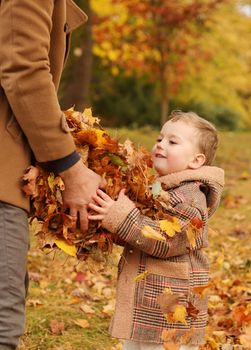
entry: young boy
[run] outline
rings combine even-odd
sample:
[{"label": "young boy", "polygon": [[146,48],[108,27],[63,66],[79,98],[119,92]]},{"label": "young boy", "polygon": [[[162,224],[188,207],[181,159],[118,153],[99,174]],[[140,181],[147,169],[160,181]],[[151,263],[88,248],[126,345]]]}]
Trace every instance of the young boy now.
[{"label": "young boy", "polygon": [[[196,287],[205,287],[208,283],[209,263],[202,249],[208,246],[207,232],[208,228],[208,219],[217,208],[224,183],[224,173],[222,169],[211,166],[217,148],[218,140],[216,129],[212,124],[192,112],[186,113],[175,111],[171,115],[171,119],[165,123],[155,144],[152,151],[153,165],[159,176],[158,181],[162,183],[168,194],[169,204],[172,208],[169,214],[179,219],[183,230],[172,237],[168,237],[160,228],[159,223],[152,220],[142,215],[133,202],[121,191],[117,201],[113,200],[100,189],[97,193],[89,207],[97,213],[88,216],[90,220],[102,220],[102,226],[118,236],[124,243],[124,251],[119,264],[116,307],[111,328],[111,334],[115,337],[126,339],[124,345],[123,350],[158,350],[163,349],[162,330],[171,330],[175,336],[173,341],[180,345],[180,350],[190,349],[198,349],[198,345],[203,343],[205,328],[207,321],[207,298],[196,293]],[[172,295],[177,297],[180,305],[193,307],[194,312],[187,315],[185,323],[167,319],[162,311],[160,306],[159,297],[165,291],[171,291]],[[186,233],[188,225],[192,218],[199,221],[203,226],[196,238],[196,244],[191,246]],[[163,234],[166,240],[162,241],[144,237],[141,230],[146,225]],[[135,276],[146,271],[146,276],[138,282],[134,281]],[[168,309],[169,305],[163,305]]]}]

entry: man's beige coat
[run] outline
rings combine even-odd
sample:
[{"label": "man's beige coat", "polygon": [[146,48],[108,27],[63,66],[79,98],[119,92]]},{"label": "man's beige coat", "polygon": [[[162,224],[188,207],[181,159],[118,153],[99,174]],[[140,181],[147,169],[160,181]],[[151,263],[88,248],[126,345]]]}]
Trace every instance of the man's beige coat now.
[{"label": "man's beige coat", "polygon": [[73,140],[69,132],[64,130],[64,116],[58,103],[57,91],[62,71],[69,48],[69,40],[71,31],[87,20],[86,16],[75,4],[72,0],[0,0],[0,200],[27,209],[29,208],[28,200],[22,193],[20,187],[20,179],[26,167],[30,164],[31,149],[39,163],[63,158],[73,152],[75,148]]}]

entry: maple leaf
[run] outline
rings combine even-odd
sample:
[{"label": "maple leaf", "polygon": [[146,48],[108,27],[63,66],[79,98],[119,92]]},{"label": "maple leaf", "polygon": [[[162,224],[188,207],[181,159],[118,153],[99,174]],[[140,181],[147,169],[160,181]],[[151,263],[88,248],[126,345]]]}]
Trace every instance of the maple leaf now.
[{"label": "maple leaf", "polygon": [[199,298],[203,298],[207,295],[208,291],[209,287],[210,289],[211,284],[209,284],[207,285],[195,287],[193,287],[192,292],[199,295],[201,297]]},{"label": "maple leaf", "polygon": [[169,237],[172,237],[177,233],[181,232],[181,225],[179,219],[178,220],[175,216],[174,218],[173,216],[172,221],[166,220],[160,220],[159,223],[161,230],[165,232]]},{"label": "maple leaf", "polygon": [[168,322],[172,323],[179,322],[185,324],[187,324],[186,320],[187,312],[186,307],[182,305],[176,305],[175,308],[176,309],[172,312],[165,314],[165,316]]},{"label": "maple leaf", "polygon": [[164,292],[164,293],[158,295],[156,299],[157,304],[160,306],[161,311],[165,314],[169,313],[174,312],[179,300],[179,295],[175,294],[168,294]]},{"label": "maple leaf", "polygon": [[196,217],[195,217],[191,219],[190,222],[193,227],[199,230],[203,227],[203,222],[200,218]]},{"label": "maple leaf", "polygon": [[26,170],[25,173],[21,179],[21,187],[26,196],[31,196],[34,198],[38,196],[38,190],[36,185],[36,181],[39,175],[39,170],[38,168],[33,166],[29,166]]},{"label": "maple leaf", "polygon": [[189,300],[188,304],[187,308],[186,306],[187,315],[192,317],[194,320],[197,319],[199,311]]},{"label": "maple leaf", "polygon": [[189,223],[188,226],[186,233],[187,237],[188,240],[190,245],[193,249],[196,248],[196,238],[200,233],[201,235],[201,230],[203,226],[203,222],[200,218],[196,217],[194,218],[192,218]]},{"label": "maple leaf", "polygon": [[166,241],[165,237],[159,232],[158,232],[151,227],[147,225],[141,229],[142,236],[143,235],[145,238],[152,239],[160,241]]}]

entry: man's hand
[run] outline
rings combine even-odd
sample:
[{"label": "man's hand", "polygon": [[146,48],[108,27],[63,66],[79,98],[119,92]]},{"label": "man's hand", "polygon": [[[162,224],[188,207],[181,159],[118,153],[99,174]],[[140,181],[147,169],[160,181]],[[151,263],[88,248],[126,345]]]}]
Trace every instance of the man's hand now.
[{"label": "man's hand", "polygon": [[79,217],[80,226],[81,232],[86,232],[88,228],[87,206],[91,201],[93,196],[95,195],[98,188],[103,188],[105,185],[105,181],[101,177],[91,170],[84,165],[80,159],[79,161],[70,168],[64,171],[59,174],[62,178],[64,182],[65,186],[65,190],[63,192],[63,199],[64,209],[69,209],[71,217],[75,220],[71,230],[75,230],[78,217]]}]

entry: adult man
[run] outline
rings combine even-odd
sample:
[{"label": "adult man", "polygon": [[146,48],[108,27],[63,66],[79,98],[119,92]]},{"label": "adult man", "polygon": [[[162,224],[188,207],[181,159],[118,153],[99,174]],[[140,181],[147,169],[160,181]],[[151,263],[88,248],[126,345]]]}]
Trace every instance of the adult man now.
[{"label": "adult man", "polygon": [[56,92],[67,53],[70,35],[71,31],[86,21],[86,16],[76,5],[72,0],[49,0],[45,1],[35,0],[0,0],[0,350],[16,349],[19,337],[23,332],[25,291],[26,259],[28,244],[27,212],[29,208],[29,203],[20,190],[19,180],[30,161],[32,152],[37,161],[42,163],[46,162],[50,169],[60,174],[65,182],[64,201],[64,206],[69,208],[71,214],[76,220],[79,214],[81,231],[85,231],[88,225],[86,204],[101,184],[100,177],[85,167],[75,149],[74,143],[71,135],[65,126],[65,118],[59,106]]}]

